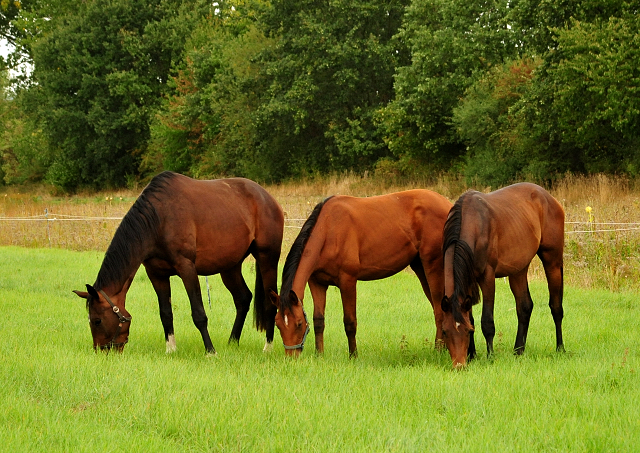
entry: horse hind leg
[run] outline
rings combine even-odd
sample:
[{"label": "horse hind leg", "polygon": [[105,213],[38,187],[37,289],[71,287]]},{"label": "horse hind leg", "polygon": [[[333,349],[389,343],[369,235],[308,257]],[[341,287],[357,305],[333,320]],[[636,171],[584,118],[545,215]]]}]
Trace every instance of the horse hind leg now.
[{"label": "horse hind leg", "polygon": [[[420,282],[424,293],[431,304],[434,314],[436,328],[435,345],[435,350],[446,350],[443,337],[442,324],[444,316],[441,307],[441,303],[444,293],[444,275],[442,269],[442,262],[439,261],[426,272],[425,267],[420,258],[416,257],[410,264],[411,269],[414,271]],[[433,294],[431,289],[433,287]]]},{"label": "horse hind leg", "polygon": [[509,277],[509,281],[511,289],[516,301],[516,310],[518,318],[518,327],[514,349],[515,354],[520,355],[524,352],[532,310],[533,310],[533,302],[530,293],[527,278],[528,266],[517,274]]},{"label": "horse hind leg", "polygon": [[561,253],[552,253],[551,251],[539,253],[539,256],[543,264],[548,285],[549,295],[549,304],[556,330],[556,349],[559,353],[565,351],[563,343],[562,331],[563,309],[563,266]]},{"label": "horse hind leg", "polygon": [[238,344],[250,306],[252,294],[245,281],[241,273],[242,263],[240,263],[228,271],[221,273],[222,281],[231,294],[236,308],[236,316],[228,342]]}]

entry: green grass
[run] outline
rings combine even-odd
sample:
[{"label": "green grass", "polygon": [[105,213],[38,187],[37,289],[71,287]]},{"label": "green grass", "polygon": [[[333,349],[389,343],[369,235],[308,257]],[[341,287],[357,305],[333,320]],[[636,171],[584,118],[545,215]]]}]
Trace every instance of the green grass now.
[{"label": "green grass", "polygon": [[[219,356],[207,359],[200,336],[191,321],[188,302],[180,281],[172,280],[178,352],[167,357],[155,295],[144,272],[139,273],[129,293],[127,307],[133,317],[130,340],[123,354],[94,354],[83,301],[70,292],[94,281],[103,253],[0,247],[0,380],[0,451],[283,451],[325,452],[336,451],[637,451],[640,447],[639,306],[636,294],[567,288],[565,295],[565,354],[554,353],[554,331],[543,281],[530,285],[535,305],[525,355],[517,358],[511,354],[517,324],[513,301],[505,281],[497,281],[495,358],[488,360],[483,355],[463,372],[450,371],[448,354],[433,351],[433,314],[414,276],[405,271],[388,280],[359,283],[359,359],[349,361],[338,290],[329,290],[324,357],[315,356],[311,332],[308,347],[298,361],[285,359],[278,333],[273,354],[262,354],[263,338],[247,322],[239,347],[226,345],[234,317],[233,303],[216,276],[209,279],[212,286],[212,310],[207,306],[210,333]],[[482,334],[476,336],[479,351],[485,350]],[[252,287],[253,273],[247,264],[246,278]]]}]

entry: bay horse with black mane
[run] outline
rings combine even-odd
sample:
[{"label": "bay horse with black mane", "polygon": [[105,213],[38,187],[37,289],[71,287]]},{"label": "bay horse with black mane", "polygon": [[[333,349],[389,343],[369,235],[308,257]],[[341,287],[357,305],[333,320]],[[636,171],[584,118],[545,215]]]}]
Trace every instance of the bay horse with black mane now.
[{"label": "bay horse with black mane", "polygon": [[201,181],[171,172],[163,172],[152,179],[122,220],[108,248],[94,284],[86,284],[87,292],[73,291],[86,300],[94,348],[122,350],[128,340],[131,318],[125,307],[126,294],[139,267],[142,263],[158,297],[161,321],[164,329],[167,353],[176,350],[171,299],[170,276],[177,275],[182,279],[189,298],[193,322],[201,334],[207,353],[216,353],[207,329],[208,320],[204,309],[198,275],[221,274],[223,283],[232,295],[236,309],[236,316],[229,341],[239,341],[252,296],[241,272],[243,260],[250,254],[256,258],[256,276],[254,310],[257,330],[266,330],[266,350],[273,342],[275,307],[265,301],[268,293],[277,289],[277,267],[280,255],[284,224],[283,210],[274,198],[255,182],[241,178]]},{"label": "bay horse with black mane", "polygon": [[528,286],[527,273],[534,255],[538,255],[544,268],[549,290],[549,303],[556,330],[556,351],[564,351],[561,326],[563,317],[563,275],[564,211],[560,203],[541,187],[530,183],[520,183],[486,194],[469,190],[457,200],[450,212],[444,228],[445,295],[442,301],[444,341],[451,355],[455,368],[465,366],[467,358],[475,357],[474,330],[472,306],[478,303],[480,289],[483,297],[481,325],[489,357],[493,352],[493,341],[495,333],[494,315],[495,277],[508,277],[511,290],[515,298],[518,323],[514,352],[521,355],[524,351],[533,304]]},{"label": "bay horse with black mane", "polygon": [[436,327],[436,347],[442,347],[440,300],[443,295],[444,283],[442,249],[442,231],[451,204],[445,197],[427,190],[411,190],[367,198],[344,196],[331,197],[318,204],[304,224],[285,261],[280,295],[271,293],[273,303],[277,306],[276,324],[281,334],[287,355],[298,355],[304,346],[309,327],[303,304],[304,291],[308,282],[314,305],[313,317],[316,351],[324,352],[323,336],[325,324],[324,320],[327,287],[332,284],[340,289],[344,316],[344,326],[347,337],[350,356],[357,356],[356,337],[357,324],[356,311],[356,283],[360,280],[376,280],[391,276],[409,266],[414,270],[434,311]]}]

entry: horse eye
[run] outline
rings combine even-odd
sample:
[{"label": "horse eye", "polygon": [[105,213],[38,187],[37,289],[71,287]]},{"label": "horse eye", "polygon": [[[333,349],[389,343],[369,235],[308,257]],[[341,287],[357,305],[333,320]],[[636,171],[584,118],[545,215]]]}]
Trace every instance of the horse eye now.
[{"label": "horse eye", "polygon": [[102,319],[98,318],[92,321],[95,326],[97,326],[101,324],[101,320]]}]

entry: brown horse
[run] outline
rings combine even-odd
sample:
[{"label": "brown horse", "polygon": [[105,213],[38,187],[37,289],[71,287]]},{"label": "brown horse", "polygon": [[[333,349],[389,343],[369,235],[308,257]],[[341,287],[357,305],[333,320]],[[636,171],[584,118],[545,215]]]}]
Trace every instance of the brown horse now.
[{"label": "brown horse", "polygon": [[473,191],[466,192],[456,202],[450,212],[444,230],[445,296],[442,301],[444,341],[451,355],[454,366],[465,366],[467,357],[475,357],[475,345],[473,341],[474,325],[471,306],[479,302],[479,288],[482,292],[483,302],[481,325],[489,357],[493,352],[493,341],[495,330],[493,315],[496,277],[509,277],[510,288],[515,298],[518,321],[518,328],[514,350],[516,354],[523,354],[533,305],[528,286],[527,273],[531,260],[537,254],[541,260],[547,279],[550,298],[549,304],[556,328],[556,349],[563,352],[562,329],[564,211],[560,204],[544,189],[534,184],[520,183],[486,194]]},{"label": "brown horse", "polygon": [[337,286],[340,290],[343,306],[345,330],[351,356],[357,355],[356,338],[356,284],[358,280],[374,280],[389,277],[409,266],[414,270],[428,299],[432,303],[436,324],[436,345],[442,345],[440,301],[443,293],[442,231],[451,203],[441,195],[425,190],[412,190],[367,198],[344,196],[331,197],[318,204],[304,224],[288,255],[284,266],[280,296],[272,292],[272,301],[279,309],[275,319],[288,355],[298,355],[302,350],[309,328],[303,305],[304,290],[308,282],[314,304],[313,316],[316,350],[323,353],[324,316],[326,301],[326,292],[329,285]]},{"label": "brown horse", "polygon": [[264,189],[254,182],[240,178],[199,181],[168,171],[154,177],[122,220],[106,253],[94,285],[87,285],[87,292],[73,291],[86,300],[94,348],[122,350],[128,339],[131,318],[125,308],[125,297],[138,268],[142,263],[158,297],[161,320],[164,328],[167,352],[175,351],[175,342],[171,301],[170,276],[177,275],[183,280],[190,302],[193,321],[202,336],[207,353],[215,353],[207,328],[207,318],[203,304],[198,275],[210,275],[220,273],[224,284],[231,293],[236,307],[236,317],[229,341],[239,341],[252,296],[241,273],[242,262],[250,253],[256,258],[256,280],[254,309],[257,330],[266,330],[266,348],[273,342],[275,309],[270,303],[265,304],[265,296],[277,288],[277,266],[280,255],[284,224],[283,209]]}]

